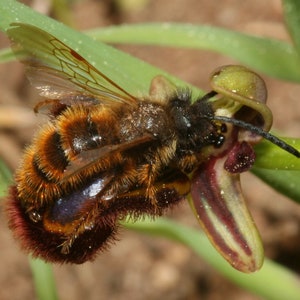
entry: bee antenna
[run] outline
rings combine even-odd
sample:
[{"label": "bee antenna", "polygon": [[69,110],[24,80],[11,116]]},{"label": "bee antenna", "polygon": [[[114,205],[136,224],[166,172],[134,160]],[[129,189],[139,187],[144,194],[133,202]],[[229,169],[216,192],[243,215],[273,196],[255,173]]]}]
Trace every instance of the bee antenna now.
[{"label": "bee antenna", "polygon": [[255,126],[251,124],[240,120],[227,117],[223,116],[213,116],[209,119],[214,120],[221,121],[226,123],[230,123],[234,125],[245,129],[262,137],[276,145],[286,151],[299,158],[300,158],[300,152],[296,149],[281,139],[275,136],[270,133],[265,131],[259,127]]}]

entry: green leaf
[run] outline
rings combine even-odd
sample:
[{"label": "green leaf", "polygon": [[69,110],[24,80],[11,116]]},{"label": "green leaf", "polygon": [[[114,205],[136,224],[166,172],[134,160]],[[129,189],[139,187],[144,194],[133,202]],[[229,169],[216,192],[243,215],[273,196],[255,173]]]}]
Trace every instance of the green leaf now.
[{"label": "green leaf", "polygon": [[251,170],[253,173],[273,188],[287,197],[294,200],[300,204],[300,184],[299,186],[300,171],[290,171],[278,170],[264,169],[253,167]]},{"label": "green leaf", "polygon": [[3,161],[0,158],[0,197],[4,197],[7,195],[7,191],[8,187],[11,182],[12,178],[11,172],[10,171]]},{"label": "green leaf", "polygon": [[[130,93],[134,95],[139,94],[147,95],[152,78],[159,74],[163,75],[179,86],[187,86],[186,83],[165,72],[127,54],[105,44],[98,42],[84,34],[74,30],[54,20],[40,14],[34,11],[28,7],[22,4],[12,0],[2,0],[0,8],[0,30],[5,31],[9,28],[11,24],[15,22],[31,24],[52,34],[73,49],[74,49],[88,61],[120,86],[124,88]],[[195,90],[197,96],[200,90]]]},{"label": "green leaf", "polygon": [[[255,167],[259,168],[281,170],[286,170],[284,171],[293,170],[300,170],[300,159],[298,158],[274,144],[266,140],[262,140],[259,144],[255,146],[256,158],[255,163]],[[300,151],[300,139],[286,138],[280,138],[288,144],[292,146]]]},{"label": "green leaf", "polygon": [[232,268],[216,251],[209,242],[207,238],[197,230],[191,229],[166,219],[161,218],[154,221],[153,223],[150,219],[133,223],[126,223],[125,226],[130,229],[156,236],[168,237],[170,239],[183,244],[187,246],[220,272],[224,276],[240,286],[258,295],[264,299],[275,300],[289,299],[290,300],[298,300],[300,293],[300,281],[298,276],[287,269],[267,259],[265,261],[264,265],[261,270],[253,274],[244,274]]},{"label": "green leaf", "polygon": [[300,53],[300,1],[298,0],[284,0],[283,3],[283,9],[285,21],[288,29],[298,53]]},{"label": "green leaf", "polygon": [[33,278],[35,286],[37,297],[37,299],[42,300],[57,300],[58,298],[56,290],[55,283],[52,270],[52,266],[38,259],[30,259],[30,264],[33,275]]},{"label": "green leaf", "polygon": [[285,42],[274,39],[258,37],[220,28],[209,26],[186,24],[164,23],[158,23],[156,24],[143,24],[125,25],[89,31],[90,35],[104,42],[115,43],[143,44],[198,49],[203,49],[215,51],[229,56],[250,67],[271,76],[287,80],[300,82],[300,60],[293,46]]},{"label": "green leaf", "polygon": [[[299,183],[300,173],[300,159],[283,150],[277,146],[265,140],[264,140],[256,146],[255,151],[257,156],[254,167],[250,171],[276,190],[284,195],[297,202],[300,203],[300,187]],[[300,150],[300,139],[292,139],[284,138],[284,141],[296,148]]]}]

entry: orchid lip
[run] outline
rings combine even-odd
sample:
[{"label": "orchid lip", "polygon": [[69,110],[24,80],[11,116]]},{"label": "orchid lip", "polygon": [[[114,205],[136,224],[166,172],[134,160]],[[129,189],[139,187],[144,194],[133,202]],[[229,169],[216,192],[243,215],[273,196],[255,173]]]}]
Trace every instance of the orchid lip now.
[{"label": "orchid lip", "polygon": [[[241,143],[237,142],[217,157],[212,157],[195,171],[192,179],[190,203],[199,222],[213,245],[218,251],[233,267],[242,272],[249,273],[259,270],[263,264],[264,252],[260,236],[250,213],[246,205],[241,189],[239,173],[246,171],[251,167],[254,162],[252,147],[245,142]],[[240,156],[246,158],[246,161],[239,163]]]}]

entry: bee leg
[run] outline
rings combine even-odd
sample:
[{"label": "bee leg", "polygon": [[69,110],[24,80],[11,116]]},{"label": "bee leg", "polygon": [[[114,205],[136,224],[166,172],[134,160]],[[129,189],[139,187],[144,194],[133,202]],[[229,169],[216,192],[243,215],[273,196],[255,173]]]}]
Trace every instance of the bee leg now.
[{"label": "bee leg", "polygon": [[155,196],[156,192],[156,187],[155,189],[154,183],[158,173],[157,168],[157,162],[153,161],[152,162],[152,163],[145,164],[140,167],[138,171],[138,181],[140,185],[145,186],[146,189],[145,194],[146,199],[150,200],[151,204],[155,206],[157,201]]},{"label": "bee leg", "polygon": [[157,189],[155,183],[157,178],[160,174],[164,166],[167,166],[174,157],[176,150],[176,139],[171,139],[168,144],[157,148],[155,152],[153,152],[145,158],[148,163],[142,166],[141,170],[139,170],[139,184],[146,186],[146,198],[150,200],[150,201],[153,206],[157,206],[157,201],[156,197]]}]

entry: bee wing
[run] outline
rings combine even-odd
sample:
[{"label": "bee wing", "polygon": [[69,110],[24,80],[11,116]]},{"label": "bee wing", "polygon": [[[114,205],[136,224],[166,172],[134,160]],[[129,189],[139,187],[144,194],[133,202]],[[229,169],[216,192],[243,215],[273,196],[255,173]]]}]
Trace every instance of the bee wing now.
[{"label": "bee wing", "polygon": [[34,86],[39,89],[42,96],[53,99],[59,99],[67,95],[82,93],[94,95],[103,103],[107,102],[116,101],[121,103],[134,104],[135,98],[115,83],[109,78],[84,59],[81,55],[53,36],[46,32],[32,25],[21,23],[13,23],[11,27],[7,32],[12,42],[12,47],[17,56],[27,67],[27,75]]},{"label": "bee wing", "polygon": [[85,170],[89,170],[103,159],[111,155],[115,152],[119,152],[124,151],[143,144],[153,141],[153,136],[146,133],[145,135],[130,141],[119,144],[113,145],[109,145],[99,148],[92,149],[83,151],[71,159],[61,179],[61,182],[67,181],[71,177],[75,176]]}]

